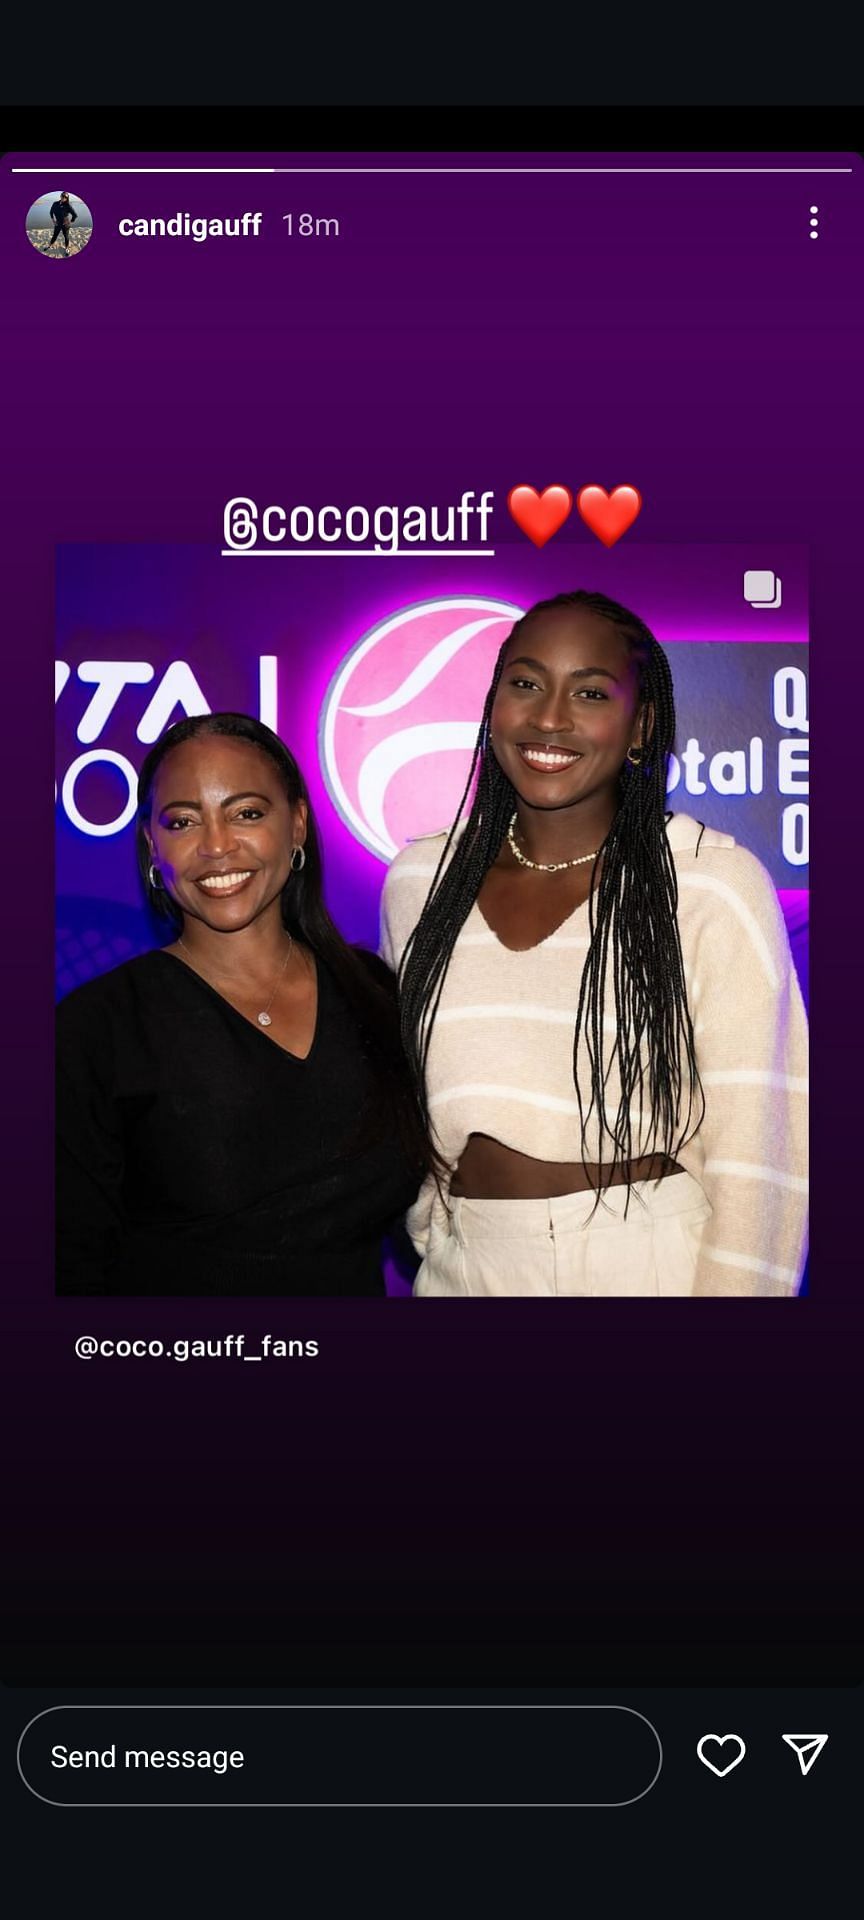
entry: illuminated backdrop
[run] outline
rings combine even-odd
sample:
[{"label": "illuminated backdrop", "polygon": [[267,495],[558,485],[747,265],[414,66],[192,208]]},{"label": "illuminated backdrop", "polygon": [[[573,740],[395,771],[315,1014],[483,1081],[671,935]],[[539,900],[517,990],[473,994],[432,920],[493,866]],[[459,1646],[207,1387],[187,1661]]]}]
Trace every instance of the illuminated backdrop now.
[{"label": "illuminated backdrop", "polygon": [[[807,685],[807,592],[805,558],[800,548],[625,546],[595,555],[556,542],[540,552],[521,541],[504,545],[488,560],[390,557],[224,556],[206,547],[80,546],[58,548],[56,665],[58,992],[165,938],[164,922],[153,924],[143,904],[134,854],[132,789],[137,768],[152,741],[182,712],[231,707],[261,716],[279,731],[302,765],[322,834],[329,905],[347,937],[374,947],[383,864],[408,837],[448,825],[464,784],[483,696],[497,649],[520,611],[542,597],[578,586],[606,592],[641,615],[670,652],[679,714],[677,754],[670,773],[670,805],[735,835],[763,860],[779,889],[799,971],[804,976],[807,917],[809,752]],[[744,598],[744,573],[769,565],[783,585],[779,607],[754,606]]]}]

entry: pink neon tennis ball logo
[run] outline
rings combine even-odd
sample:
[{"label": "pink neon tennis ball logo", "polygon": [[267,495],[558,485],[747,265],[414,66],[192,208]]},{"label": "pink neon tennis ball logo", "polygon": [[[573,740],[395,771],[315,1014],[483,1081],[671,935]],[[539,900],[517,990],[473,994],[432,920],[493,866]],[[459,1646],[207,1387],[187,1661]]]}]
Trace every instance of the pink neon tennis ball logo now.
[{"label": "pink neon tennis ball logo", "polygon": [[426,601],[391,614],[365,634],[340,665],[323,703],[319,743],[322,769],[333,803],[354,837],[387,862],[408,840],[450,826],[464,788],[485,698],[497,654],[523,609],[504,601],[462,596]]}]

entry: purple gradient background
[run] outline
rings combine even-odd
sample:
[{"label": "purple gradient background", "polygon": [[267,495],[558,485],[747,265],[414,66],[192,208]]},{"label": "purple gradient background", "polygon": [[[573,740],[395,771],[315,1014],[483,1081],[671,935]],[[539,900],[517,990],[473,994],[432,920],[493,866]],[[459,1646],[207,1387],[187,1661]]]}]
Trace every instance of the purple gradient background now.
[{"label": "purple gradient background", "polygon": [[[857,814],[863,168],[856,155],[808,157],[851,174],[535,177],[569,156],[514,156],[536,176],[142,181],[92,177],[112,156],[86,156],[3,181],[6,358],[7,790],[17,818],[8,871],[16,877],[0,994],[7,1050],[6,1130],[8,1347],[20,1472],[12,1498],[20,1560],[8,1677],[47,1681],[549,1680],[842,1677],[856,1672],[857,1551],[848,1518],[857,1480],[860,1264],[853,1184],[835,1172],[860,1078],[860,891],[848,883]],[[54,544],[81,541],[219,543],[223,501],[450,501],[465,487],[507,489],[555,481],[637,484],[646,503],[626,545],[607,555],[579,523],[565,529],[574,568],[600,586],[640,543],[753,542],[761,566],[772,542],[810,546],[812,705],[831,719],[831,795],[814,832],[830,930],[816,950],[813,1296],[807,1302],[541,1306],[519,1302],[418,1313],[413,1303],[148,1303],[53,1299],[51,1241],[51,679]],[[75,1362],[75,1334],[215,1334],[240,1329],[320,1338],[319,1361],[268,1364],[250,1378],[237,1363]],[[64,184],[88,197],[96,222],[90,247],[61,274],[28,246],[23,216],[38,192]],[[272,209],[259,242],[121,241],[112,229],[122,212],[237,212]],[[278,214],[303,207],[344,221],[340,241],[285,243]],[[823,208],[821,239],[807,237],[811,203]]]}]

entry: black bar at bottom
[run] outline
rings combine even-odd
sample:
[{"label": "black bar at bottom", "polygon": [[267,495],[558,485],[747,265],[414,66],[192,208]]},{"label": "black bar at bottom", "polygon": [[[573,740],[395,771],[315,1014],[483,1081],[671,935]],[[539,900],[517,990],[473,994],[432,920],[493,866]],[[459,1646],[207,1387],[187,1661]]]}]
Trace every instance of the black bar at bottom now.
[{"label": "black bar at bottom", "polygon": [[616,1705],[425,1705],[408,1702],[384,1705],[176,1706],[57,1706],[33,1717],[19,1741],[19,1769],[30,1791],[50,1804],[66,1806],[246,1805],[409,1806],[626,1806],[642,1798],[656,1782],[662,1762],[660,1738],[650,1721],[633,1709]]}]

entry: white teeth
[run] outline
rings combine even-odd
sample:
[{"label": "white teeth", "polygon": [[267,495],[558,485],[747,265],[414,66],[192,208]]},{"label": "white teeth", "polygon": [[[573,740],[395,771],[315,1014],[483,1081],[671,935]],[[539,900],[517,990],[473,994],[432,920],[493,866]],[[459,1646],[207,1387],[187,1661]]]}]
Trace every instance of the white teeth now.
[{"label": "white teeth", "polygon": [[198,884],[210,890],[226,890],[235,886],[251,877],[251,872],[241,872],[225,875],[214,875],[203,878]]},{"label": "white teeth", "polygon": [[545,767],[561,767],[568,766],[581,755],[575,753],[563,753],[546,750],[521,748],[521,752],[526,760]]}]

